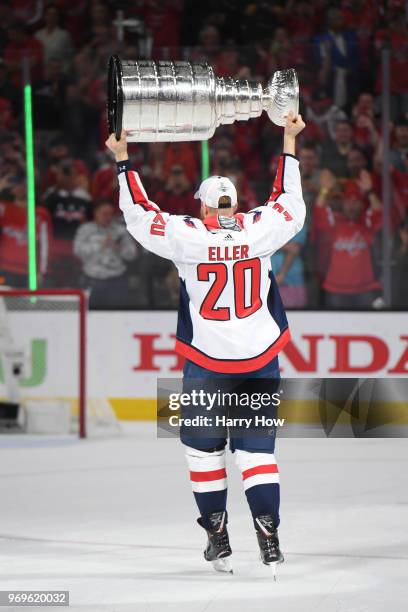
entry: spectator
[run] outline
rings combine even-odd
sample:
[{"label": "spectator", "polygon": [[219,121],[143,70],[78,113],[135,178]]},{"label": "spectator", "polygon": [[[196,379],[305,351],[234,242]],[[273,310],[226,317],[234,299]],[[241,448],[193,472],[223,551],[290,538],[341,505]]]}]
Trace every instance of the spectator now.
[{"label": "spectator", "polygon": [[326,15],[327,23],[327,30],[316,38],[317,56],[320,66],[319,82],[328,91],[336,106],[343,109],[354,96],[356,87],[358,82],[357,73],[359,58],[359,51],[355,34],[352,30],[345,30],[343,16],[340,9],[333,7],[328,10]]},{"label": "spectator", "polygon": [[127,231],[125,226],[114,219],[115,210],[111,203],[105,199],[94,206],[94,220],[86,223],[79,227],[75,236],[73,249],[75,254],[82,262],[82,271],[81,286],[90,290],[90,307],[108,308],[123,306],[126,302],[128,287],[126,272],[127,268],[126,263],[136,258],[136,243]]},{"label": "spectator", "polygon": [[240,195],[239,199],[240,207],[240,211],[245,212],[258,205],[258,199],[248,180],[246,172],[243,171],[238,158],[230,140],[231,146],[223,142],[216,146],[213,157],[212,174],[226,176],[234,183]]},{"label": "spectator", "polygon": [[22,63],[24,58],[28,59],[31,72],[31,77],[33,80],[42,78],[43,62],[43,47],[40,41],[29,34],[28,26],[21,22],[15,21],[10,24],[8,31],[8,37],[9,41],[4,54],[4,60],[10,72],[12,82],[15,87],[20,88],[22,84]]},{"label": "spectator", "polygon": [[299,40],[306,44],[307,44],[314,34],[318,27],[318,16],[312,3],[301,0],[289,0],[286,4],[286,15],[287,27],[294,39]]},{"label": "spectator", "polygon": [[393,196],[391,210],[391,219],[393,228],[395,228],[403,222],[408,212],[408,172],[400,172],[394,168],[391,169],[391,183]]},{"label": "spectator", "polygon": [[79,84],[77,82],[68,84],[66,94],[66,105],[67,111],[65,114],[62,129],[64,141],[75,156],[90,157],[95,153],[95,142],[97,142],[99,134],[99,120],[100,122],[99,110],[91,106],[89,100],[86,99]]},{"label": "spectator", "polygon": [[315,88],[312,93],[311,98],[306,111],[306,117],[308,121],[309,139],[314,131],[315,138],[319,140],[327,139],[327,136],[334,140],[336,127],[339,122],[347,120],[347,116],[345,112],[339,108],[334,104],[332,99],[324,89],[320,88]]},{"label": "spectator", "polygon": [[368,170],[368,161],[366,155],[358,148],[356,147],[349,150],[347,157],[347,176],[350,178],[358,178],[362,170]]},{"label": "spectator", "polygon": [[[345,188],[344,199],[341,214],[334,215],[325,207],[320,207],[316,230],[327,235],[331,246],[327,272],[323,284],[326,306],[336,309],[360,307],[365,308],[371,307],[375,297],[375,292],[380,289],[380,284],[374,276],[372,260],[371,247],[382,222],[382,215],[380,202],[372,190],[372,183],[369,173],[363,172],[359,183],[350,180]],[[369,197],[370,207],[364,212],[365,197]]]},{"label": "spectator", "polygon": [[155,197],[161,208],[173,214],[197,216],[199,209],[194,199],[194,195],[191,189],[191,184],[182,166],[180,165],[174,165],[171,169],[164,190],[157,193]]},{"label": "spectator", "polygon": [[307,207],[307,209],[310,213],[320,188],[320,174],[319,161],[317,153],[315,149],[312,145],[306,145],[300,148],[299,154],[300,168],[302,181],[303,197]]},{"label": "spectator", "polygon": [[206,61],[212,65],[216,65],[221,41],[221,36],[218,28],[212,25],[207,25],[199,32],[198,41],[199,46],[194,48],[191,53],[190,61]]},{"label": "spectator", "polygon": [[55,0],[55,4],[64,16],[64,24],[68,32],[76,47],[80,45],[83,40],[88,10],[88,0],[75,0],[75,3],[70,0]]},{"label": "spectator", "polygon": [[284,23],[286,16],[282,9],[281,3],[269,2],[261,1],[263,2],[253,2],[243,3],[246,5],[244,9],[241,21],[246,42],[249,43],[256,42],[260,40],[270,39],[273,32],[276,27]]},{"label": "spectator", "polygon": [[199,33],[199,44],[203,49],[207,53],[211,54],[215,51],[218,51],[221,42],[221,38],[219,30],[215,26],[211,25],[206,25]]},{"label": "spectator", "polygon": [[395,266],[393,276],[393,296],[392,305],[399,308],[408,308],[408,285],[407,281],[408,277],[408,215],[405,220],[400,226],[397,233],[394,249],[394,258]]},{"label": "spectator", "polygon": [[118,204],[118,185],[116,164],[111,156],[102,156],[102,163],[93,175],[91,185],[91,196],[94,201],[102,200],[108,200],[113,204]]},{"label": "spectator", "polygon": [[95,78],[96,77],[106,73],[106,60],[109,56],[117,51],[117,44],[112,29],[112,23],[101,24],[96,25],[92,25],[91,32],[91,36],[87,45],[80,49],[76,59],[78,72],[80,75],[84,70],[88,70],[86,66],[78,66],[84,60],[88,62],[90,70]]},{"label": "spectator", "polygon": [[0,57],[0,98],[8,100],[11,105],[13,113],[19,113],[22,107],[21,92],[15,89],[11,80],[9,71],[5,62],[3,58]]},{"label": "spectator", "polygon": [[235,134],[235,125],[234,124],[228,125],[221,126],[216,132],[213,138],[210,143],[210,153],[214,156],[219,149],[227,149],[232,157],[236,154],[235,151],[235,144],[234,140]]},{"label": "spectator", "polygon": [[63,72],[68,72],[73,53],[72,41],[68,32],[60,27],[60,15],[58,7],[51,4],[45,9],[44,16],[44,20],[45,24],[43,28],[36,32],[35,37],[42,43],[44,52],[44,63],[45,67],[53,60],[59,61]]},{"label": "spectator", "polygon": [[[25,175],[25,149],[23,135],[22,57],[30,57],[34,112],[36,175],[42,202],[47,201],[57,239],[49,241],[53,260],[47,282],[57,285],[75,284],[80,272],[77,259],[72,255],[72,237],[93,212],[93,201],[105,199],[117,204],[117,181],[115,165],[101,153],[106,127],[106,57],[119,52],[113,16],[123,4],[124,17],[145,21],[145,36],[126,30],[120,54],[128,59],[139,60],[144,49],[150,58],[208,61],[219,76],[268,80],[276,68],[297,67],[308,128],[301,137],[299,154],[304,196],[308,208],[307,247],[301,251],[309,304],[320,305],[317,298],[336,258],[347,262],[346,253],[334,253],[332,241],[336,229],[363,224],[364,218],[378,219],[378,211],[372,211],[372,195],[362,197],[360,218],[353,221],[343,214],[343,188],[370,172],[372,187],[378,195],[382,188],[382,141],[378,114],[381,88],[380,51],[384,42],[390,45],[391,118],[394,124],[391,133],[391,226],[397,237],[394,252],[395,276],[402,284],[404,265],[398,263],[404,236],[400,230],[408,210],[407,29],[402,0],[394,0],[385,7],[373,0],[343,0],[335,6],[326,0],[287,0],[283,2],[211,0],[207,7],[192,0],[139,0],[135,4],[96,0],[6,0],[0,3],[0,106],[0,201],[6,204],[8,220],[14,203],[15,176]],[[278,153],[280,131],[263,112],[260,118],[219,127],[210,143],[211,171],[231,177],[238,189],[243,212],[261,202],[268,178],[269,159]],[[199,148],[197,143],[141,143],[131,151],[132,159],[154,199],[174,212],[198,214],[190,187],[200,179]],[[174,271],[150,255],[148,270],[142,257],[127,271],[133,304],[143,292],[144,305],[175,305],[177,281]],[[169,47],[199,44],[197,48],[180,47],[177,58]],[[145,275],[146,289],[140,289],[140,268]],[[280,253],[287,263],[290,254]]]},{"label": "spectator", "polygon": [[264,175],[260,146],[259,147],[264,118],[262,117],[259,122],[255,121],[239,122],[227,127],[231,127],[234,138],[234,149],[240,160],[241,166],[245,168],[245,175],[250,180],[257,180],[263,177]]},{"label": "spectator", "polygon": [[233,162],[229,167],[225,174],[234,184],[239,194],[239,212],[246,212],[259,205],[257,196],[251,186],[247,176],[238,162]]},{"label": "spectator", "polygon": [[211,173],[214,175],[220,175],[224,176],[230,171],[234,163],[239,163],[234,150],[232,144],[228,145],[222,142],[221,144],[216,143],[214,150],[212,158],[212,168]]},{"label": "spectator", "polygon": [[359,116],[363,115],[370,118],[373,122],[375,118],[375,113],[374,98],[372,94],[368,92],[362,92],[359,96],[356,103],[353,107],[352,112],[352,116],[354,120]]},{"label": "spectator", "polygon": [[54,286],[76,286],[78,273],[75,259],[72,254],[72,242],[79,226],[92,217],[92,205],[88,193],[77,185],[75,169],[72,161],[63,160],[55,167],[56,177],[55,185],[46,192],[44,198],[44,205],[51,215],[53,232],[53,238],[51,246],[51,271],[48,281]]},{"label": "spectator", "polygon": [[133,43],[132,41],[131,41],[127,43],[123,54],[128,60],[132,60],[136,61],[140,58],[140,53],[138,45]]},{"label": "spectator", "polygon": [[345,27],[350,31],[354,31],[356,38],[356,44],[358,45],[359,67],[359,79],[360,83],[365,89],[373,87],[374,81],[372,68],[373,64],[373,47],[372,42],[373,36],[379,16],[382,9],[381,5],[374,0],[342,0],[341,5],[341,9]]},{"label": "spectator", "polygon": [[165,151],[165,155],[163,167],[163,176],[164,180],[168,179],[171,169],[176,165],[182,166],[189,181],[196,182],[198,174],[197,159],[196,157],[193,143],[185,142],[173,142],[168,144]]},{"label": "spectator", "polygon": [[43,15],[44,5],[44,0],[12,0],[12,6],[13,14],[15,18],[22,21],[26,25],[32,27],[39,23]]},{"label": "spectator", "polygon": [[371,153],[377,145],[379,140],[379,135],[372,119],[366,115],[362,114],[363,115],[357,115],[354,122],[354,132],[353,136],[355,144],[368,151]]},{"label": "spectator", "polygon": [[354,141],[356,145],[370,152],[376,147],[379,139],[379,135],[375,125],[375,114],[374,99],[373,94],[366,92],[360,94],[358,99],[352,110],[352,115],[354,130]]},{"label": "spectator", "polygon": [[162,142],[153,142],[147,144],[147,162],[144,174],[148,179],[148,186],[150,191],[154,193],[162,188],[165,181],[164,178],[164,162],[166,147],[166,143]]},{"label": "spectator", "polygon": [[342,6],[342,13],[345,25],[348,29],[361,28],[366,28],[372,31],[375,27],[378,16],[378,6],[375,0],[343,0],[341,4]]},{"label": "spectator", "polygon": [[319,178],[320,187],[318,196],[315,202],[315,207],[320,207],[325,206],[329,203],[330,208],[334,214],[341,212],[342,206],[342,202],[339,202],[338,196],[341,189],[340,181],[327,169],[322,169]]},{"label": "spectator", "polygon": [[[326,276],[331,253],[332,243],[330,233],[320,231],[321,221],[322,215],[331,225],[335,223],[341,212],[343,204],[343,191],[340,184],[331,172],[323,169],[320,173],[319,182],[320,186],[317,198],[314,204],[311,218],[310,239],[310,243],[313,249],[307,249],[307,263],[314,277],[319,283],[319,294],[320,292],[320,286]],[[315,288],[314,293],[318,293]],[[318,299],[319,304],[322,302]]]},{"label": "spectator", "polygon": [[250,78],[250,73],[248,67],[242,65],[242,58],[240,58],[239,52],[235,44],[229,41],[221,49],[217,59],[217,63],[215,69],[217,76],[224,77],[233,77],[238,79],[243,78]]},{"label": "spectator", "polygon": [[[391,115],[392,120],[406,111],[408,96],[408,29],[404,6],[404,2],[389,2],[386,10],[385,19],[381,20],[380,28],[375,34],[375,46],[378,52],[377,59],[379,65],[380,61],[380,53],[384,43],[392,49],[390,56],[390,67]],[[377,78],[376,89],[377,93],[381,94],[382,88],[382,74],[381,70],[376,70]]]},{"label": "spectator", "polygon": [[9,100],[5,98],[0,98],[0,134],[8,132],[12,126],[14,118],[13,116],[11,104]]},{"label": "spectator", "polygon": [[24,145],[21,137],[17,132],[6,130],[1,128],[1,118],[0,120],[0,176],[4,177],[7,175],[20,175],[24,176],[25,172],[25,156]]},{"label": "spectator", "polygon": [[180,14],[180,5],[174,0],[145,0],[142,12],[145,24],[152,34],[154,48],[166,48],[171,52],[166,55],[170,58],[176,55],[179,44]]},{"label": "spectator", "polygon": [[285,69],[288,65],[300,63],[304,60],[304,45],[300,44],[296,44],[292,37],[292,32],[287,28],[285,23],[285,27],[277,27],[273,33],[271,42],[268,49],[262,43],[255,46],[259,60],[256,66],[256,72],[269,79],[275,70]]},{"label": "spectator", "polygon": [[347,157],[350,151],[353,147],[353,134],[351,126],[348,121],[342,120],[336,124],[334,140],[325,141],[322,147],[322,159],[323,167],[330,170],[332,172],[338,177],[347,177]]},{"label": "spectator", "polygon": [[274,59],[277,69],[285,69],[290,63],[293,56],[293,45],[290,34],[285,27],[278,27],[273,34],[269,52]]},{"label": "spectator", "polygon": [[71,178],[74,184],[74,188],[79,188],[86,192],[87,196],[84,197],[89,197],[90,185],[90,174],[87,165],[80,159],[73,159],[69,148],[60,137],[56,137],[50,144],[48,150],[48,168],[44,175],[43,186],[44,191],[55,186],[60,175],[60,172],[63,162],[66,167],[72,167],[73,172]]},{"label": "spectator", "polygon": [[37,131],[36,145],[40,137],[40,144],[44,145],[46,151],[51,141],[56,138],[61,126],[66,108],[65,102],[66,100],[67,78],[62,74],[61,63],[57,60],[52,59],[45,68],[44,79],[37,80],[33,85],[33,102],[34,124]]},{"label": "spectator", "polygon": [[108,3],[101,2],[100,0],[95,0],[90,3],[90,16],[91,28],[101,26],[108,26],[112,18],[112,15],[108,6]]},{"label": "spectator", "polygon": [[306,294],[303,263],[301,255],[301,250],[305,243],[306,239],[306,229],[304,226],[301,231],[289,242],[283,248],[279,250],[271,257],[272,269],[275,275],[276,281],[279,287],[279,291],[285,307],[290,308],[303,308],[306,304]]},{"label": "spectator", "polygon": [[[24,175],[6,175],[0,181],[0,192],[9,192],[9,200],[0,200],[0,283],[16,288],[22,288],[27,287],[27,206],[25,180]],[[48,248],[51,225],[49,213],[39,205],[36,209],[36,224],[38,267],[41,279],[47,271],[48,261]]]},{"label": "spectator", "polygon": [[2,57],[4,53],[5,48],[7,39],[7,32],[9,27],[13,20],[13,16],[10,5],[10,0],[5,0],[0,3],[0,56]]},{"label": "spectator", "polygon": [[390,160],[395,169],[404,173],[408,173],[408,117],[400,117],[396,122],[394,129],[394,143],[390,155]]}]

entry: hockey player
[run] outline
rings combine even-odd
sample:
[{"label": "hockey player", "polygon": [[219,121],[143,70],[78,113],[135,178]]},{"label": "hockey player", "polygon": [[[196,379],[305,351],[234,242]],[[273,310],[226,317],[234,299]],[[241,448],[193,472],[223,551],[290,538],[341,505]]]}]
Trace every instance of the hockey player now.
[{"label": "hockey player", "polygon": [[[125,131],[118,142],[113,134],[105,142],[116,158],[120,189],[120,204],[129,232],[147,249],[174,262],[180,276],[180,299],[177,330],[176,350],[185,357],[184,379],[241,378],[279,378],[278,354],[290,339],[288,323],[271,268],[270,256],[292,238],[303,227],[306,211],[302,193],[298,161],[295,155],[295,139],[305,126],[301,116],[289,113],[284,130],[284,145],[271,195],[266,203],[245,214],[239,213],[237,192],[232,182],[226,177],[212,176],[202,182],[195,196],[201,203],[201,219],[183,215],[169,215],[148,198],[137,172],[130,170]],[[181,431],[181,439],[185,446],[193,492],[201,515],[197,522],[208,532],[208,544],[203,556],[217,569],[229,571],[228,563],[223,562],[231,553],[227,529],[225,450],[227,439],[199,438],[192,437]],[[230,445],[242,475],[246,496],[252,514],[263,563],[275,565],[283,560],[277,533],[279,522],[279,474],[274,454],[275,440],[273,436],[230,439]]]}]

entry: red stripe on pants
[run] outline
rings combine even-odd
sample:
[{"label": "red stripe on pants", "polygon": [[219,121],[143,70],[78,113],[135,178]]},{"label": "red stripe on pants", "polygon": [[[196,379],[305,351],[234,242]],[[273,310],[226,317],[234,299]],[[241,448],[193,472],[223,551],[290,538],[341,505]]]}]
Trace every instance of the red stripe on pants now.
[{"label": "red stripe on pants", "polygon": [[255,475],[261,474],[274,473],[278,473],[278,468],[277,464],[271,464],[267,465],[263,465],[257,466],[250,468],[242,472],[242,476],[243,480]]},{"label": "red stripe on pants", "polygon": [[190,471],[190,480],[194,482],[203,482],[217,480],[221,479],[226,478],[226,472],[225,467],[221,469],[215,470],[202,472],[198,472]]}]

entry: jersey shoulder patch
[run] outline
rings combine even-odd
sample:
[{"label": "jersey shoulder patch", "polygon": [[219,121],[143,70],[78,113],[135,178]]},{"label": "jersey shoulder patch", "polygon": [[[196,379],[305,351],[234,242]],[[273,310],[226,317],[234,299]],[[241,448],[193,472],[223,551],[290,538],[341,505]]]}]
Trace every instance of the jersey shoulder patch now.
[{"label": "jersey shoulder patch", "polygon": [[197,227],[195,223],[193,222],[195,221],[193,217],[187,216],[186,215],[183,219],[186,225],[191,228],[197,229]]},{"label": "jersey shoulder patch", "polygon": [[252,219],[253,223],[255,223],[259,221],[262,215],[262,211],[257,210],[253,212],[250,211],[250,215],[251,213],[253,218]]}]

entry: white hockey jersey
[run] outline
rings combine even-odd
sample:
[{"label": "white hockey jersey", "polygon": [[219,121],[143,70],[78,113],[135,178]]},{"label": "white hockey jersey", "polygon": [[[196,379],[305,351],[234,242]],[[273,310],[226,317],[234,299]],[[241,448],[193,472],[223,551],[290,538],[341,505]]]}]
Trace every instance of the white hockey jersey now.
[{"label": "white hockey jersey", "polygon": [[162,211],[156,204],[149,200],[137,172],[131,171],[128,161],[118,163],[120,191],[120,207],[123,212],[128,230],[134,238],[150,251],[173,261],[178,269],[180,280],[180,298],[176,342],[176,350],[190,360],[209,370],[227,373],[244,373],[260,369],[271,361],[290,339],[288,324],[277,286],[271,268],[270,256],[293,237],[303,227],[306,210],[302,195],[298,159],[285,153],[280,159],[272,193],[266,204],[243,214],[236,214],[230,228],[221,227],[218,216],[210,216],[203,221],[186,215],[172,215]]}]

